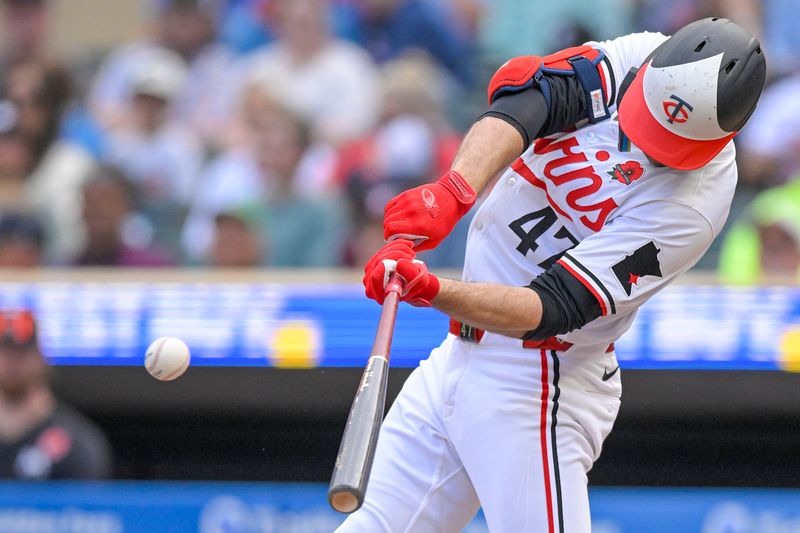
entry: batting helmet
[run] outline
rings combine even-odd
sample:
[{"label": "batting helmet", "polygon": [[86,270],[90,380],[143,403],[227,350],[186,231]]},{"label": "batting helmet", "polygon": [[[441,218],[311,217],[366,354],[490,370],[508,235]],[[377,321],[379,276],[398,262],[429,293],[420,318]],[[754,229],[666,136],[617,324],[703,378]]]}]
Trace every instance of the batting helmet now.
[{"label": "batting helmet", "polygon": [[619,124],[625,135],[649,157],[671,168],[690,170],[702,167],[715,157],[745,124],[755,108],[765,81],[766,63],[758,40],[729,19],[715,17],[699,20],[685,26],[654,50],[638,71],[621,99],[618,111]]}]

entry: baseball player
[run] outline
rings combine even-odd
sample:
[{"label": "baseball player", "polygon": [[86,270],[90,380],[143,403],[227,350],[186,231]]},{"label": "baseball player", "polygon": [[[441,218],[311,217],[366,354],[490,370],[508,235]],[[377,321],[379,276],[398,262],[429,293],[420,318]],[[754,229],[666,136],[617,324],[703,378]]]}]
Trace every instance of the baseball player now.
[{"label": "baseball player", "polygon": [[[406,281],[402,299],[414,305],[431,305],[451,316],[449,335],[411,375],[383,423],[365,503],[341,525],[339,532],[459,532],[482,506],[491,532],[590,532],[587,475],[616,419],[622,390],[613,344],[630,326],[640,305],[696,263],[724,226],[737,179],[733,138],[753,112],[765,81],[765,60],[757,39],[724,17],[694,21],[669,37],[654,33],[640,33],[568,49],[546,57],[515,57],[500,68],[489,84],[489,110],[470,129],[448,173],[437,182],[403,192],[386,205],[384,229],[388,243],[365,266],[366,295],[382,303],[387,275],[395,269]],[[436,277],[415,257],[417,251],[436,247],[499,172],[503,171],[471,223],[462,282]]]}]

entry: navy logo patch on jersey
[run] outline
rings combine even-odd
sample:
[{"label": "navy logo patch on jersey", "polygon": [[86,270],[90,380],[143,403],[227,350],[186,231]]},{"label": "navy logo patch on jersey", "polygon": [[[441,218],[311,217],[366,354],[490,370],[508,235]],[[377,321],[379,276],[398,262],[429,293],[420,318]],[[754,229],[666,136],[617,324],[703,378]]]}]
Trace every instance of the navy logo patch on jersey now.
[{"label": "navy logo patch on jersey", "polygon": [[643,175],[644,170],[639,162],[635,161],[626,161],[628,162],[615,164],[611,171],[606,172],[613,179],[626,185],[629,185],[638,179]]},{"label": "navy logo patch on jersey", "polygon": [[648,276],[662,277],[662,274],[658,257],[660,250],[652,240],[636,250],[631,254],[612,266],[612,270],[628,296],[632,293],[633,286],[637,285],[640,278]]}]

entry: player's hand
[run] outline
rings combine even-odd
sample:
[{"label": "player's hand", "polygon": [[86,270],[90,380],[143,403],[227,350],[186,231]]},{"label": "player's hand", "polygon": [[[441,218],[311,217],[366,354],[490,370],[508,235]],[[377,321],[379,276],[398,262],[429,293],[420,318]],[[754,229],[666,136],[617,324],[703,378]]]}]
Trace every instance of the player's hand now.
[{"label": "player's hand", "polygon": [[455,225],[469,210],[475,203],[476,195],[469,183],[457,172],[451,170],[435,183],[427,184],[405,191],[388,202],[384,211],[384,238],[388,243],[398,239],[407,239],[413,242],[413,246],[420,251],[435,248],[452,230]]},{"label": "player's hand", "polygon": [[427,267],[423,262],[417,259],[410,241],[403,239],[397,239],[381,248],[370,260],[365,267],[364,283],[366,296],[382,304],[385,298],[385,288],[391,273],[396,271],[405,281],[400,300],[408,302],[416,306],[430,306],[430,301],[439,293],[440,283],[436,276],[428,272]]}]

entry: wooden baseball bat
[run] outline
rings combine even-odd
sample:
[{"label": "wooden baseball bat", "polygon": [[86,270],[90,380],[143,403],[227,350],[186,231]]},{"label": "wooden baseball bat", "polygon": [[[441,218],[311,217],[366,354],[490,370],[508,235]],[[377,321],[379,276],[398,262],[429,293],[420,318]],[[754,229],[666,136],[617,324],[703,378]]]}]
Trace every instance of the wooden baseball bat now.
[{"label": "wooden baseball bat", "polygon": [[371,468],[380,427],[384,414],[389,364],[389,355],[399,300],[403,287],[403,279],[394,272],[389,278],[386,288],[386,294],[372,350],[356,392],[341,442],[328,492],[328,499],[332,508],[343,513],[351,513],[357,510],[363,503]]}]

